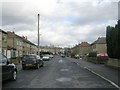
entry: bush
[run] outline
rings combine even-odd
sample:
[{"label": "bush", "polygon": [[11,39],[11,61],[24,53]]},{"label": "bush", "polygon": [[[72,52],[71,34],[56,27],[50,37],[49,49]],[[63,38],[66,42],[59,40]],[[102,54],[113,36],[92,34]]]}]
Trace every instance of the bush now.
[{"label": "bush", "polygon": [[91,57],[96,57],[97,56],[97,52],[90,52],[88,56]]}]

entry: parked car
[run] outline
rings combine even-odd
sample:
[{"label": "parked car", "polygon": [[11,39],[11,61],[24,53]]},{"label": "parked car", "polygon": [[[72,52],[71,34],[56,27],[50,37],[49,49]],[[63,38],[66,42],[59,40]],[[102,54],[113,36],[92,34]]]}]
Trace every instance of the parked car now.
[{"label": "parked car", "polygon": [[79,59],[79,55],[77,53],[74,57],[75,59]]},{"label": "parked car", "polygon": [[55,57],[51,54],[48,56],[51,58]]},{"label": "parked car", "polygon": [[108,59],[109,57],[107,53],[99,53],[98,55],[97,53],[97,58],[100,59]]},{"label": "parked car", "polygon": [[64,54],[60,54],[62,55],[60,56],[64,58],[66,56]]},{"label": "parked car", "polygon": [[[15,81],[17,79],[17,67],[15,66],[16,65],[10,62],[10,60],[7,59],[7,57],[4,55],[0,53],[0,69],[2,69],[2,72],[0,72],[0,75],[2,75],[2,80],[1,81],[4,81],[10,79]],[[1,74],[2,73],[2,74]]]},{"label": "parked car", "polygon": [[42,59],[45,61],[46,61],[50,60],[50,56],[48,55],[43,55]]},{"label": "parked car", "polygon": [[22,59],[22,69],[24,70],[28,67],[36,67],[34,68],[39,69],[40,66],[43,67],[44,63],[42,59],[41,57],[40,59],[40,56],[33,54],[34,55],[30,54],[32,55],[24,55]]}]

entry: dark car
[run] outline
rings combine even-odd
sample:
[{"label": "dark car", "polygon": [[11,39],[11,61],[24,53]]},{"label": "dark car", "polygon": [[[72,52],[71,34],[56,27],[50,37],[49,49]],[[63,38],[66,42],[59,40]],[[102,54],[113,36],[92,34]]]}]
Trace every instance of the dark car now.
[{"label": "dark car", "polygon": [[2,82],[3,81],[10,79],[12,80],[16,80],[17,78],[17,66],[16,68],[15,64],[11,63],[10,60],[6,59],[8,58],[2,54],[0,54],[0,70],[2,70],[2,74],[0,72],[0,75],[2,75]]},{"label": "dark car", "polygon": [[41,57],[37,55],[24,55],[22,59],[22,68],[23,70],[27,68],[28,67],[36,67],[34,68],[39,69],[40,66],[43,67],[44,63],[42,59],[43,58],[39,58]]}]

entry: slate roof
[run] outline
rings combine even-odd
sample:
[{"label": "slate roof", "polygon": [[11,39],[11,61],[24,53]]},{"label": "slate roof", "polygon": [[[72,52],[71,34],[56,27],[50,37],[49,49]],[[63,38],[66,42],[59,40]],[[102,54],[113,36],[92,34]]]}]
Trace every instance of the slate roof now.
[{"label": "slate roof", "polygon": [[97,40],[92,43],[92,45],[95,44],[106,44],[106,37],[99,37]]},{"label": "slate roof", "polygon": [[7,32],[6,32],[1,29],[0,28],[0,32],[7,34]]},{"label": "slate roof", "polygon": [[8,37],[14,38],[15,37],[20,39],[23,40],[23,41],[35,46],[38,46],[36,45],[30,41],[25,37],[22,37],[16,34],[14,33],[16,32],[12,32],[8,31],[8,33],[7,31]]},{"label": "slate roof", "polygon": [[83,42],[79,45],[82,47],[90,46],[91,45],[87,42]]}]

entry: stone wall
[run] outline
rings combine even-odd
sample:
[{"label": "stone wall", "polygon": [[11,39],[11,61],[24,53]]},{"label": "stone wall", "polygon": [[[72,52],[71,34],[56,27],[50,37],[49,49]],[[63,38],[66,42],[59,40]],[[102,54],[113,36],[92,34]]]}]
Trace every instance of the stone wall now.
[{"label": "stone wall", "polygon": [[106,64],[106,66],[108,66],[112,68],[119,69],[120,71],[120,59],[116,59],[110,58],[109,59]]},{"label": "stone wall", "polygon": [[97,64],[106,64],[108,60],[109,59],[101,59],[94,57],[87,57],[87,61]]}]

